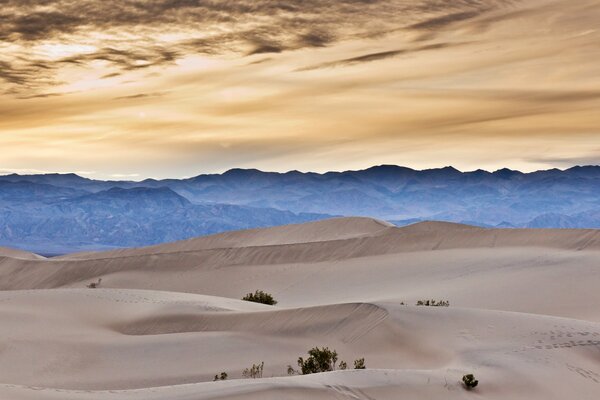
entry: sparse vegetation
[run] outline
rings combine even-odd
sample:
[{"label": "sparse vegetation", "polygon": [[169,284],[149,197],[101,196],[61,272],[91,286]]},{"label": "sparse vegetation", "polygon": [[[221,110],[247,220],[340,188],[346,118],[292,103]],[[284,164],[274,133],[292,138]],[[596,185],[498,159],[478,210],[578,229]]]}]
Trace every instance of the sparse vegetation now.
[{"label": "sparse vegetation", "polygon": [[364,358],[361,358],[354,361],[354,369],[366,369],[365,360]]},{"label": "sparse vegetation", "polygon": [[308,351],[309,356],[306,360],[302,357],[298,357],[297,363],[303,375],[323,372],[334,371],[338,360],[338,356],[337,352],[326,347],[321,348],[316,347]]},{"label": "sparse vegetation", "polygon": [[99,278],[97,282],[92,282],[87,285],[86,284],[87,288],[95,289],[99,287],[102,281],[102,278]]},{"label": "sparse vegetation", "polygon": [[[336,369],[343,370],[347,369],[348,365],[345,361],[341,361],[338,365],[338,354],[335,350],[331,350],[327,347],[320,348],[316,347],[308,351],[309,357],[305,359],[302,357],[298,357],[297,364],[300,370],[295,370],[290,364],[288,367],[288,375],[300,374],[304,375],[316,373],[335,371]],[[355,369],[366,369],[364,358],[354,360],[354,365]]]},{"label": "sparse vegetation", "polygon": [[476,380],[473,374],[468,374],[463,376],[462,380],[467,390],[470,390],[478,386],[478,380]]},{"label": "sparse vegetation", "polygon": [[250,378],[254,379],[258,378],[262,378],[263,374],[264,365],[264,361],[259,364],[253,364],[251,368],[247,368],[243,370],[242,375],[245,378]]},{"label": "sparse vegetation", "polygon": [[225,372],[221,372],[220,374],[216,375],[215,376],[213,380],[213,381],[226,380],[228,378],[228,374]]},{"label": "sparse vegetation", "polygon": [[277,301],[274,299],[272,295],[261,290],[256,290],[255,293],[249,293],[245,296],[242,299],[242,300],[259,303],[270,305],[276,305]]},{"label": "sparse vegetation", "polygon": [[420,300],[415,304],[418,306],[423,306],[444,307],[449,307],[450,303],[449,301],[445,300],[438,300],[440,301],[432,300]]}]

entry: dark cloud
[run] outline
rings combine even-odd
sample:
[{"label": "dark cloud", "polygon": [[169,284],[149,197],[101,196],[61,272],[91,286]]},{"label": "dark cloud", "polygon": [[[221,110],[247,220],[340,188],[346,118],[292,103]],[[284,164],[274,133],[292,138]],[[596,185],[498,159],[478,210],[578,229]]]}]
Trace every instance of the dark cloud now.
[{"label": "dark cloud", "polygon": [[0,81],[7,83],[11,87],[0,89],[0,93],[13,93],[15,86],[29,89],[41,85],[51,85],[55,82],[46,74],[54,68],[49,64],[38,61],[26,62],[20,58],[17,58],[12,62],[0,60]]},{"label": "dark cloud", "polygon": [[1,79],[9,83],[20,84],[24,83],[26,80],[22,73],[13,70],[12,65],[9,63],[4,61],[0,61],[0,79]]},{"label": "dark cloud", "polygon": [[479,11],[470,11],[454,13],[433,18],[411,25],[407,28],[411,29],[424,30],[439,29],[452,24],[458,22],[474,18],[480,15],[484,10]]},{"label": "dark cloud", "polygon": [[[21,61],[15,59],[15,55],[2,57],[3,65],[0,79],[14,86],[32,87],[41,85],[40,79],[32,75],[44,74],[44,81],[51,82],[54,70],[65,65],[86,66],[93,61],[102,60],[109,62],[117,70],[105,75],[113,78],[117,73],[169,64],[182,56],[190,54],[218,55],[228,53],[243,55],[273,54],[304,48],[327,46],[338,41],[361,38],[371,38],[406,27],[415,30],[432,30],[475,17],[486,11],[511,3],[517,0],[414,0],[304,0],[300,2],[285,2],[277,0],[150,0],[0,0],[0,40],[21,46]],[[40,58],[29,50],[42,41],[53,41],[68,44],[77,44],[82,40],[94,43],[100,50],[91,54],[78,54],[51,62]],[[185,33],[188,38],[166,43],[159,36],[170,33]],[[374,54],[353,62],[362,62],[394,56],[394,54]],[[114,39],[95,39],[99,32]]]},{"label": "dark cloud", "polygon": [[21,38],[29,41],[47,38],[57,34],[71,32],[76,28],[84,25],[84,21],[79,15],[69,15],[57,11],[51,12],[38,12],[15,17],[12,21],[12,32],[21,36]]},{"label": "dark cloud", "polygon": [[318,64],[298,69],[297,71],[307,71],[325,68],[330,68],[371,62],[386,59],[417,52],[440,49],[462,45],[464,43],[439,43],[407,49],[402,49],[387,51],[371,53],[355,57]]},{"label": "dark cloud", "polygon": [[119,72],[113,72],[115,73],[110,73],[102,76],[101,79],[107,79],[117,77],[123,75]]},{"label": "dark cloud", "polygon": [[65,94],[61,93],[41,93],[39,94],[32,95],[26,96],[22,96],[18,98],[20,99],[39,99],[55,97],[63,96]]},{"label": "dark cloud", "polygon": [[270,53],[281,53],[284,49],[283,47],[273,44],[263,44],[256,46],[254,49],[247,53],[247,55],[265,54]]},{"label": "dark cloud", "polygon": [[150,48],[122,50],[108,47],[89,54],[81,54],[61,59],[57,63],[74,64],[85,64],[91,61],[98,61],[98,60],[110,62],[123,70],[131,70],[147,68],[152,66],[171,63],[177,59],[177,53],[173,51],[159,47]]},{"label": "dark cloud", "polygon": [[247,64],[248,65],[255,65],[262,64],[266,62],[270,61],[274,58],[270,57],[266,57],[266,58],[259,59],[255,61],[253,61]]},{"label": "dark cloud", "polygon": [[299,47],[323,47],[329,44],[335,40],[334,34],[330,32],[318,31],[314,31],[299,35],[297,42]]},{"label": "dark cloud", "polygon": [[147,98],[159,97],[164,95],[166,93],[162,92],[155,92],[153,93],[141,93],[132,95],[116,97],[114,100],[131,100]]}]

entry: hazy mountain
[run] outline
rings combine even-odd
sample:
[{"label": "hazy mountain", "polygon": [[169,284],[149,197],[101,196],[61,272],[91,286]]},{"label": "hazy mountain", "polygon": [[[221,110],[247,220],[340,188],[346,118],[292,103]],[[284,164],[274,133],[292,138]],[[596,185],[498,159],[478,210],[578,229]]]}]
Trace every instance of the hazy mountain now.
[{"label": "hazy mountain", "polygon": [[600,208],[600,167],[578,167],[563,171],[557,169],[527,173],[505,169],[494,172],[476,171],[463,173],[451,167],[421,171],[395,166],[379,166],[360,171],[333,172],[322,174],[291,172],[284,174],[263,172],[255,170],[232,170],[220,175],[203,175],[186,180],[161,182],[194,202],[212,201],[244,205],[260,205],[297,212],[320,212],[333,214],[370,216],[389,220],[422,219],[434,219],[458,222],[472,221],[491,226],[502,224],[522,226],[542,214],[553,213],[572,215]]},{"label": "hazy mountain", "polygon": [[589,228],[600,229],[600,209],[591,210],[573,215],[555,214],[543,214],[535,218],[527,224],[527,227],[534,228]]},{"label": "hazy mountain", "polygon": [[[167,187],[155,188],[135,188],[129,189],[115,188],[95,193],[80,194],[73,191],[74,197],[57,199],[52,195],[63,190],[44,184],[50,197],[37,196],[28,203],[20,201],[0,208],[0,244],[45,253],[59,253],[80,250],[139,246],[184,239],[223,231],[303,222],[329,217],[325,215],[303,213],[299,214],[281,210],[222,204],[194,204]],[[31,194],[39,190],[39,184],[29,184]]]},{"label": "hazy mountain", "polygon": [[358,171],[332,172],[322,174],[293,171],[286,173],[263,172],[255,169],[233,169],[222,174],[201,175],[188,179],[146,180],[141,182],[91,180],[74,174],[16,175],[0,176],[0,244],[26,248],[53,243],[64,248],[102,248],[106,246],[135,246],[174,240],[233,229],[268,226],[319,219],[330,215],[367,216],[390,220],[400,225],[430,219],[466,223],[487,227],[600,228],[600,170],[598,166],[579,167],[563,170],[554,169],[529,173],[511,170],[461,172],[451,167],[419,171],[404,167],[384,165]]}]

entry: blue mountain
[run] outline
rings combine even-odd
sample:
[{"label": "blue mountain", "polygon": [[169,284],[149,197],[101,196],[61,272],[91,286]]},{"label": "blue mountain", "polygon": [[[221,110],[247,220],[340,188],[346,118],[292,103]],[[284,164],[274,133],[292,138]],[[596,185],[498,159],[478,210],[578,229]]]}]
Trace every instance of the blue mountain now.
[{"label": "blue mountain", "polygon": [[233,169],[221,174],[206,174],[187,179],[146,180],[141,182],[92,180],[73,174],[17,175],[0,176],[0,245],[24,248],[30,250],[54,248],[57,252],[127,246],[140,246],[230,230],[304,222],[334,216],[367,216],[394,221],[400,225],[425,220],[437,220],[467,223],[488,227],[581,228],[600,228],[600,166],[575,167],[565,170],[553,169],[528,173],[507,169],[490,172],[481,170],[465,172],[449,167],[421,171],[395,165],[382,165],[358,171],[329,172],[323,174],[292,171],[285,173],[264,172],[254,169]]}]

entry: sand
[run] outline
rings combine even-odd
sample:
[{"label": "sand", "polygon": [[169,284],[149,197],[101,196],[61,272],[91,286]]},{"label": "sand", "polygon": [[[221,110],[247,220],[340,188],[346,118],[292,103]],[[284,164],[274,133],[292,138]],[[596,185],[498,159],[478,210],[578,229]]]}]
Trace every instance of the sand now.
[{"label": "sand", "polygon": [[[81,254],[46,259],[22,252],[0,249],[0,399],[196,400],[212,399],[597,399],[600,395],[600,232],[591,230],[520,230],[486,229],[448,223],[422,223],[400,229],[369,218],[342,218],[308,224],[228,233],[146,248]],[[286,369],[311,347],[325,345],[336,349],[344,361],[364,357],[368,368],[302,376],[287,376]],[[245,293],[263,288],[278,299],[277,307],[239,301]],[[263,379],[242,379],[242,370],[264,360],[265,368]],[[477,389],[467,392],[459,381],[465,373],[474,373],[481,383]],[[448,299],[450,307],[415,307],[417,299]],[[214,375],[224,371],[230,376],[227,381],[211,382]],[[88,289],[85,285],[102,277],[100,289]]]}]

